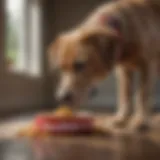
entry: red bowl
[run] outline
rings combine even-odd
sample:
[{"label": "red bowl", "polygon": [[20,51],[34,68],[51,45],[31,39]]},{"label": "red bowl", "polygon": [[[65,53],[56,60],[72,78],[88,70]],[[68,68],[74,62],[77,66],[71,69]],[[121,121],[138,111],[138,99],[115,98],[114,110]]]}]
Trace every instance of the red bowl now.
[{"label": "red bowl", "polygon": [[45,132],[56,133],[88,133],[92,132],[94,128],[93,125],[93,118],[91,117],[84,117],[80,116],[70,117],[65,117],[47,116],[37,116],[35,120],[35,124],[38,129]]}]

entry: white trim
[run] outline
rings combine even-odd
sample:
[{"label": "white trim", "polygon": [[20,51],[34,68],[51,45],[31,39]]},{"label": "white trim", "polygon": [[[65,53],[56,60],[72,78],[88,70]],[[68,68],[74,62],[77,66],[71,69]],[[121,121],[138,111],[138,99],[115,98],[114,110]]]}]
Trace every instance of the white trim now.
[{"label": "white trim", "polygon": [[28,2],[28,0],[21,0],[20,6],[18,9],[18,14],[20,17],[20,26],[17,26],[19,30],[18,29],[19,43],[19,50],[17,54],[17,61],[10,70],[12,72],[23,74],[23,73],[32,76],[41,76],[42,68],[42,57],[41,59],[42,51],[42,26],[41,22],[42,16],[41,7],[41,3],[37,0],[33,0]]},{"label": "white trim", "polygon": [[27,15],[26,17],[27,11],[27,0],[22,0],[22,4],[21,2],[22,6],[20,7],[22,7],[19,11],[21,16],[20,19],[21,23],[20,21],[21,26],[17,26],[20,28],[19,34],[20,32],[19,37],[19,42],[20,46],[19,51],[17,54],[18,54],[17,62],[15,67],[14,70],[17,71],[22,72],[26,72],[27,68],[27,63],[26,58],[27,60],[26,56],[27,58],[27,44],[26,46],[27,42],[27,21],[26,19]]},{"label": "white trim", "polygon": [[41,21],[42,15],[41,8],[40,4],[38,0],[34,0],[33,4],[31,1],[30,10],[30,24],[31,28],[30,30],[30,34],[29,39],[30,37],[29,44],[30,48],[29,61],[28,72],[34,76],[36,76],[41,75],[42,67],[42,57],[41,59],[42,51],[41,53],[42,49],[42,26]]}]

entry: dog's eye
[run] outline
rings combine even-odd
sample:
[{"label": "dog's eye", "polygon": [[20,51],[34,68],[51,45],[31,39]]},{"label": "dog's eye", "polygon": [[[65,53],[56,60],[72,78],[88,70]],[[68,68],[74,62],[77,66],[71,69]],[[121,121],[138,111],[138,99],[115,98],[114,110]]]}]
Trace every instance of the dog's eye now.
[{"label": "dog's eye", "polygon": [[86,67],[86,63],[84,62],[75,62],[73,66],[73,68],[75,72],[79,72],[84,71],[82,70]]}]

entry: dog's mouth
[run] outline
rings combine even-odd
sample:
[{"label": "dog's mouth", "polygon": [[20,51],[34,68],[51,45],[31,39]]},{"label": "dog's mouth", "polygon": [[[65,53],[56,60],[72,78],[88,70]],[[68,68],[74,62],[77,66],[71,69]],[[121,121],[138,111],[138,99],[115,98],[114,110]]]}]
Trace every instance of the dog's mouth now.
[{"label": "dog's mouth", "polygon": [[97,87],[95,86],[97,85],[91,85],[87,87],[79,87],[74,89],[68,88],[70,89],[66,88],[62,88],[62,89],[60,88],[57,93],[59,94],[56,94],[56,98],[58,103],[58,105],[65,105],[73,107],[78,107],[82,105],[90,99],[95,97],[97,95],[98,91]]},{"label": "dog's mouth", "polygon": [[64,101],[63,104],[73,107],[78,107],[80,106],[87,101],[88,101],[88,99],[94,98],[96,97],[98,93],[98,89],[94,87],[90,88],[84,91],[78,92],[71,96],[74,96],[68,101]]}]

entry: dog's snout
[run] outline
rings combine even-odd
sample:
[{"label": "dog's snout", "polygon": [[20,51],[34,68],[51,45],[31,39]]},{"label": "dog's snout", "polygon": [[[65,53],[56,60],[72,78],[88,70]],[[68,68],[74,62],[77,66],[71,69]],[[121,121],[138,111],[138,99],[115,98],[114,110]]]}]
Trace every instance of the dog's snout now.
[{"label": "dog's snout", "polygon": [[67,102],[71,102],[73,99],[73,97],[71,93],[67,93],[62,99],[62,101]]},{"label": "dog's snout", "polygon": [[57,98],[58,102],[58,103],[63,104],[72,104],[73,100],[73,94],[71,93],[67,93],[62,96]]}]

